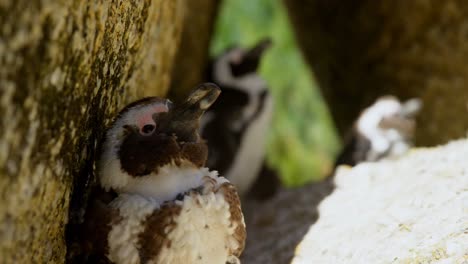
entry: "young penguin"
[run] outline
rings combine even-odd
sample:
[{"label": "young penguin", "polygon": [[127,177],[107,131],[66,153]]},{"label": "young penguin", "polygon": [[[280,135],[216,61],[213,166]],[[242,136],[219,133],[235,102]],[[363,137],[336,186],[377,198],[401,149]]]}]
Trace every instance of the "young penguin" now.
[{"label": "young penguin", "polygon": [[[127,106],[118,115],[106,134],[101,157],[98,164],[99,179],[101,187],[108,192],[106,199],[94,200],[88,209],[85,221],[85,248],[92,257],[91,262],[118,263],[214,263],[239,263],[238,259],[244,247],[246,232],[238,195],[234,186],[227,180],[204,166],[207,156],[207,145],[198,135],[199,120],[203,114],[217,98],[220,92],[219,88],[213,84],[203,84],[193,91],[185,102],[179,105],[174,105],[168,100],[155,97],[142,99]],[[114,197],[110,198],[111,192],[115,192]]]},{"label": "young penguin", "polygon": [[385,158],[393,158],[401,155],[408,151],[412,144],[416,122],[415,119],[416,114],[420,111],[422,104],[419,99],[411,99],[403,103],[393,96],[382,96],[375,103],[363,111],[355,123],[350,134],[345,142],[344,147],[335,164],[336,166],[345,164],[353,166],[361,162],[368,161],[376,161]]},{"label": "young penguin", "polygon": [[210,80],[220,86],[222,90],[220,97],[203,117],[201,130],[203,137],[207,140],[209,148],[208,164],[210,168],[215,168],[238,188],[239,193],[242,197],[253,184],[265,164],[266,135],[270,127],[273,110],[273,99],[269,92],[267,84],[256,72],[264,51],[271,46],[271,40],[265,39],[249,50],[237,47],[229,49],[214,60],[211,64],[208,75]]}]

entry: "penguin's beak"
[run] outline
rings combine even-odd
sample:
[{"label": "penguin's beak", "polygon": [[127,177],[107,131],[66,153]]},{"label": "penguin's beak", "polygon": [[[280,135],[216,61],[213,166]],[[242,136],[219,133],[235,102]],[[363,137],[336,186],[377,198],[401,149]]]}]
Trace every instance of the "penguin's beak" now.
[{"label": "penguin's beak", "polygon": [[244,56],[244,59],[247,60],[255,60],[259,61],[265,51],[269,49],[272,45],[272,40],[269,38],[268,38],[261,40],[259,43],[249,50],[247,52]]},{"label": "penguin's beak", "polygon": [[382,119],[379,125],[381,128],[388,129],[395,129],[403,135],[408,138],[412,138],[414,135],[414,131],[416,126],[416,122],[415,117],[420,111],[422,107],[422,100],[415,98],[408,100],[401,104],[402,107],[399,113],[395,116],[389,117]]},{"label": "penguin's beak", "polygon": [[216,85],[212,83],[203,83],[194,89],[183,103],[173,106],[165,116],[159,122],[159,127],[161,131],[170,134],[175,134],[179,140],[189,142],[197,141],[199,138],[198,131],[200,119],[205,112],[216,100],[221,92],[220,88]]},{"label": "penguin's beak", "polygon": [[185,113],[189,113],[193,114],[196,118],[200,118],[205,111],[215,102],[221,92],[221,90],[216,84],[212,83],[203,83],[198,86],[190,93],[185,102],[175,109]]},{"label": "penguin's beak", "polygon": [[272,43],[271,39],[267,38],[259,42],[259,43],[249,50],[240,52],[231,62],[230,67],[231,65],[232,74],[235,76],[241,76],[246,74],[255,72],[260,64],[260,61],[264,53],[267,49],[271,47]]},{"label": "penguin's beak", "polygon": [[401,112],[402,116],[406,117],[407,118],[412,118],[414,117],[421,111],[422,107],[422,102],[421,100],[417,98],[413,98],[408,100],[402,104],[402,108]]}]

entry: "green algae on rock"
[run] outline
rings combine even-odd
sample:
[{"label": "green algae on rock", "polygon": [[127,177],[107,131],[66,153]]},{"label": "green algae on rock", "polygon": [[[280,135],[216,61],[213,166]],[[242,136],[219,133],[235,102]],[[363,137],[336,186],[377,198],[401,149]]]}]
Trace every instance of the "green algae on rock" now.
[{"label": "green algae on rock", "polygon": [[[0,2],[0,114],[2,118],[0,123],[0,254],[3,263],[24,263],[29,262],[52,263],[63,263],[66,252],[64,230],[67,222],[71,193],[83,191],[92,179],[95,153],[105,125],[120,107],[135,98],[150,95],[164,95],[168,89],[176,46],[181,34],[181,11],[182,0],[174,1],[153,0],[139,1],[98,1],[6,0]],[[80,206],[81,194],[72,198],[71,206]]]}]

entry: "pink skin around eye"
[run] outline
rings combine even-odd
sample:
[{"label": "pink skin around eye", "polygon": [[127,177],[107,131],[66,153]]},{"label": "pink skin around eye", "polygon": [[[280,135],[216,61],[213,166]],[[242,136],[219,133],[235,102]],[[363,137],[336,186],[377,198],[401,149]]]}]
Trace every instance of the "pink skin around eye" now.
[{"label": "pink skin around eye", "polygon": [[166,112],[168,111],[168,107],[166,105],[162,105],[161,104],[154,106],[147,109],[137,118],[137,124],[140,129],[141,130],[144,126],[149,124],[152,125],[153,125],[157,126],[152,117],[153,114],[162,112]]}]

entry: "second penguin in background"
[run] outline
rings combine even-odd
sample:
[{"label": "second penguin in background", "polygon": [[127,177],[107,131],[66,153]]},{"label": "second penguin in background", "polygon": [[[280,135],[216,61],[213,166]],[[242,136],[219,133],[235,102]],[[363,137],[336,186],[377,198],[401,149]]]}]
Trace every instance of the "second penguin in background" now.
[{"label": "second penguin in background", "polygon": [[208,81],[214,82],[221,88],[222,92],[218,100],[205,115],[202,120],[201,131],[203,138],[207,140],[209,148],[208,166],[217,170],[228,178],[238,189],[240,195],[244,197],[261,174],[265,174],[267,182],[267,190],[259,190],[259,192],[266,192],[268,196],[276,189],[277,181],[276,176],[265,166],[266,137],[271,125],[273,110],[273,100],[266,82],[257,72],[263,54],[271,45],[271,39],[266,39],[261,41],[251,49],[236,47],[228,49],[212,61],[209,66],[207,75]]},{"label": "second penguin in background", "polygon": [[393,158],[401,156],[409,150],[413,144],[414,138],[414,132],[416,124],[416,116],[422,108],[422,104],[421,100],[415,98],[402,102],[396,97],[387,95],[377,99],[375,103],[363,110],[345,139],[343,151],[338,155],[335,163],[335,167],[344,164],[352,166],[362,162],[367,162],[377,161],[386,158]]}]

